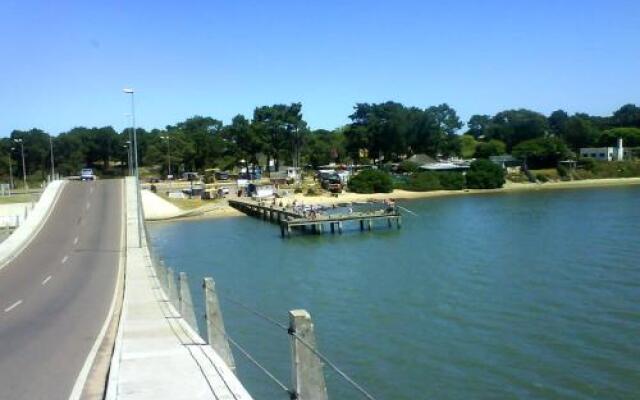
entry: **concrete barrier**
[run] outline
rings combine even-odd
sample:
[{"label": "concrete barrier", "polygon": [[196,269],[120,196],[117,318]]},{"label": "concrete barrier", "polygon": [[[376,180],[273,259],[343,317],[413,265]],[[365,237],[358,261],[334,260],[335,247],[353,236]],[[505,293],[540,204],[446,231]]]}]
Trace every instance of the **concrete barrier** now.
[{"label": "concrete barrier", "polygon": [[29,216],[9,237],[0,244],[0,270],[21,253],[38,233],[51,213],[61,193],[66,181],[54,181],[47,186],[34,208],[30,211]]}]

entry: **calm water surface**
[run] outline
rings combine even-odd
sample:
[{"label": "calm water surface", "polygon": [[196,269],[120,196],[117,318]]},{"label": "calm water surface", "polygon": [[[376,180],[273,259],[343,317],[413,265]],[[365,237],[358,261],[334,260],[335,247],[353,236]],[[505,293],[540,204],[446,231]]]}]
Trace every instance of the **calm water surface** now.
[{"label": "calm water surface", "polygon": [[[640,186],[492,195],[462,196],[401,203],[419,216],[405,215],[401,231],[381,225],[375,232],[360,233],[355,226],[343,235],[298,236],[282,241],[277,226],[247,217],[151,224],[149,228],[155,250],[168,265],[191,274],[194,296],[202,315],[200,280],[203,276],[214,276],[218,289],[287,324],[287,310],[305,308],[313,315],[319,349],[379,399],[466,399],[470,398],[627,399],[640,397]],[[230,302],[220,299],[228,333],[288,385],[290,374],[288,337]],[[286,395],[237,353],[238,375],[256,399],[286,399]],[[330,399],[362,398],[326,367]]]}]

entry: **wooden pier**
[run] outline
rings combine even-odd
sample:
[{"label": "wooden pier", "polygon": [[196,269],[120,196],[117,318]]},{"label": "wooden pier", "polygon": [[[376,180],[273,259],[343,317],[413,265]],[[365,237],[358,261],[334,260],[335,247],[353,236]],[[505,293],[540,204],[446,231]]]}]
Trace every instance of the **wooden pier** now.
[{"label": "wooden pier", "polygon": [[282,237],[290,237],[291,233],[294,228],[300,229],[304,232],[323,233],[326,226],[330,232],[342,234],[345,224],[351,222],[359,222],[360,230],[371,230],[373,225],[373,221],[380,220],[385,221],[390,229],[395,221],[396,228],[400,229],[402,225],[402,218],[400,213],[394,207],[393,211],[385,210],[380,210],[361,212],[354,212],[346,214],[330,215],[319,213],[315,214],[314,218],[295,211],[289,208],[274,206],[270,204],[261,203],[253,200],[229,200],[229,205],[234,208],[246,214],[268,221],[279,224]]}]

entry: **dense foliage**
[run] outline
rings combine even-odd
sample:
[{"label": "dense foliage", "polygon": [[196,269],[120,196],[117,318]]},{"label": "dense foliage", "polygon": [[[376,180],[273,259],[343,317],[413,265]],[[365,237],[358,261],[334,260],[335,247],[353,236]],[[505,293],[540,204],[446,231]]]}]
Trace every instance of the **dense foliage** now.
[{"label": "dense foliage", "polygon": [[481,159],[475,161],[471,164],[470,168],[466,175],[467,188],[478,189],[490,189],[501,188],[505,181],[503,168],[487,160]]},{"label": "dense foliage", "polygon": [[422,191],[445,190],[462,190],[465,186],[465,178],[461,173],[451,172],[440,172],[425,171],[416,173],[411,176],[404,182],[398,186],[399,188],[410,191]]},{"label": "dense foliage", "polygon": [[350,179],[349,186],[350,191],[357,193],[389,193],[393,191],[393,183],[389,174],[383,171],[377,170],[364,170]]},{"label": "dense foliage", "polygon": [[[558,160],[578,151],[579,147],[614,146],[618,138],[622,138],[626,147],[640,146],[640,107],[630,104],[622,106],[610,116],[602,117],[578,113],[571,115],[559,109],[547,117],[527,109],[504,110],[494,115],[474,115],[468,120],[466,132],[459,132],[463,125],[454,109],[446,104],[424,108],[410,107],[394,102],[356,104],[348,125],[332,130],[310,130],[304,119],[300,102],[257,107],[250,119],[239,114],[227,125],[213,117],[196,116],[162,129],[137,129],[138,155],[139,163],[153,170],[155,174],[163,175],[169,172],[169,152],[173,174],[194,170],[201,172],[214,168],[229,169],[245,163],[263,166],[274,164],[322,165],[348,162],[385,164],[423,153],[435,158],[439,156],[458,156],[482,158],[509,153],[525,158],[532,168],[555,168]],[[57,172],[67,175],[76,173],[84,166],[94,167],[100,175],[116,175],[125,173],[128,167],[128,149],[131,133],[129,128],[119,132],[107,127],[77,127],[52,138]],[[33,179],[44,179],[50,168],[49,133],[36,129],[25,131],[15,130],[6,138],[0,139],[0,181],[6,182],[11,160],[14,177],[22,176],[21,147],[14,139],[23,139],[26,169]]]}]

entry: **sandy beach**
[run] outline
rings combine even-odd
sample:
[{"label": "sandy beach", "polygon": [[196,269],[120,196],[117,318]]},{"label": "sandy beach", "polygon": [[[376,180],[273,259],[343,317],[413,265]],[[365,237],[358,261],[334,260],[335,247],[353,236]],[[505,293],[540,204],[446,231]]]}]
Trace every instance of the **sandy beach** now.
[{"label": "sandy beach", "polygon": [[[423,192],[415,192],[403,190],[395,190],[391,193],[360,194],[344,192],[336,197],[327,194],[316,196],[306,196],[302,194],[295,194],[276,201],[291,204],[294,200],[298,203],[322,205],[329,205],[339,203],[389,199],[402,200],[423,199],[446,196],[455,196],[471,194],[492,194],[525,191],[552,190],[636,185],[640,185],[640,177],[630,178],[595,179],[573,181],[562,181],[541,183],[519,183],[507,182],[502,189],[491,189],[443,190]],[[183,210],[156,195],[142,195],[146,214],[148,209],[153,209],[153,218],[146,218],[150,220],[160,220],[194,218],[222,218],[243,216],[244,214],[228,206],[227,201],[220,201],[191,210]]]}]

